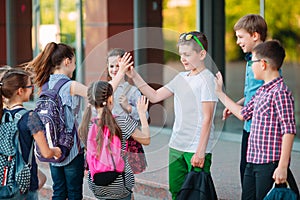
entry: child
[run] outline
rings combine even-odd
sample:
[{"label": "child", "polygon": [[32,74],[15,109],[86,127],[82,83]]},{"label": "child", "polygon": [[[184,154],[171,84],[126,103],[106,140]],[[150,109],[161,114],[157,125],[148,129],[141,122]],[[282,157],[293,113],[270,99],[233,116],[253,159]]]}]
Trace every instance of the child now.
[{"label": "child", "polygon": [[[125,82],[125,77],[123,77],[114,92],[114,106],[112,112],[113,115],[118,116],[123,116],[128,115],[134,119],[134,120],[139,121],[139,116],[137,111],[136,104],[141,95],[140,91],[136,87],[131,85],[126,81]],[[128,156],[129,163],[134,173],[136,174],[140,173],[145,170],[147,164],[142,145],[136,141],[130,138],[127,146],[129,151]],[[116,48],[111,50],[108,54],[107,60],[108,70],[108,79],[110,82],[115,79],[116,75],[118,74],[119,68],[119,60],[127,53],[122,49]],[[132,147],[136,152],[129,152]],[[148,115],[148,111],[146,114]]]},{"label": "child", "polygon": [[195,31],[181,34],[178,43],[179,53],[186,72],[181,72],[172,80],[166,85],[156,90],[150,87],[133,68],[126,74],[132,78],[135,84],[141,91],[152,103],[156,103],[174,95],[174,101],[175,123],[174,121],[172,136],[169,143],[169,188],[173,199],[176,199],[177,194],[180,190],[186,176],[193,166],[199,171],[199,167],[206,172],[210,172],[212,147],[215,139],[214,134],[214,127],[213,120],[218,99],[214,92],[214,75],[205,67],[205,59],[207,55],[208,42],[206,37],[203,33]]},{"label": "child", "polygon": [[[134,119],[138,121],[139,120],[138,111],[137,113],[136,103],[141,94],[138,89],[134,86],[130,85],[127,81],[126,82],[124,76],[115,90],[114,93],[114,107],[112,111],[113,115],[122,116],[128,114]],[[119,70],[119,63],[118,65],[119,59],[120,59],[126,54],[125,50],[116,48],[116,49],[111,50],[108,54],[107,60],[108,72],[108,80],[110,81],[114,79],[117,74]]]},{"label": "child", "polygon": [[294,99],[288,87],[284,84],[283,79],[280,75],[279,70],[281,68],[285,55],[285,51],[278,41],[273,40],[257,45],[252,51],[252,59],[248,62],[252,67],[254,78],[266,82],[257,91],[251,100],[243,107],[231,100],[222,90],[222,75],[218,72],[216,80],[216,93],[223,104],[237,117],[242,120],[247,120],[252,119],[252,123],[249,137],[247,153],[247,162],[242,186],[242,199],[263,199],[272,187],[274,180],[276,184],[288,182],[292,190],[299,196],[299,192],[294,178],[289,168],[291,153],[294,137],[296,133],[296,128],[294,114]]},{"label": "child", "polygon": [[[69,81],[63,85],[59,91],[59,94],[62,100],[64,107],[66,116],[65,118],[67,129],[71,130],[75,130],[74,137],[74,144],[66,159],[59,163],[50,163],[50,169],[53,182],[53,193],[52,200],[61,199],[83,199],[82,188],[84,172],[84,158],[83,145],[79,139],[77,131],[78,125],[81,120],[81,103],[82,97],[86,97],[87,87],[78,82],[74,81]],[[71,79],[76,66],[74,50],[70,46],[61,43],[59,44],[52,42],[47,44],[45,48],[34,60],[30,62],[28,66],[33,71],[35,76],[34,79],[40,90],[43,85],[48,81],[49,88],[53,88],[56,83],[61,79]]]},{"label": "child", "polygon": [[[4,72],[0,81],[0,95],[6,98],[6,106],[3,110],[3,101],[0,97],[0,119],[2,119],[2,116],[7,112],[11,113],[13,117],[19,110],[26,109],[23,107],[23,103],[29,101],[29,98],[33,90],[33,87],[29,73],[22,70],[13,69],[9,69],[5,72]],[[38,145],[40,149],[43,156],[47,158],[57,157],[58,159],[61,155],[61,151],[59,147],[49,148],[44,135],[44,127],[37,113],[29,111],[24,114],[18,123],[20,146],[21,144],[22,155],[25,162],[28,162],[28,158],[31,147],[34,142]],[[39,187],[38,170],[36,160],[34,154],[32,155],[31,172],[31,176],[29,192],[21,195],[16,198],[19,199],[31,199],[33,200],[38,199],[38,195],[37,191]]]},{"label": "child", "polygon": [[[250,100],[255,93],[258,88],[263,85],[263,80],[255,80],[253,72],[251,66],[249,62],[252,56],[252,51],[255,46],[265,41],[267,36],[267,25],[263,17],[259,15],[255,14],[250,14],[244,16],[238,20],[234,26],[234,30],[236,34],[237,39],[236,43],[241,47],[242,51],[246,54],[245,58],[247,62],[246,67],[245,77],[244,92],[244,96],[237,103],[241,105],[246,105]],[[252,120],[248,120],[244,122],[244,126],[242,136],[241,150],[240,169],[240,174],[241,184],[242,186],[244,173],[246,165],[246,154],[248,143],[248,139],[250,131],[250,128]],[[226,107],[223,113],[223,119],[225,119],[231,114]]]},{"label": "child", "polygon": [[[137,108],[140,120],[141,120],[141,130],[138,129],[138,123],[127,115],[128,116],[117,116],[114,118],[111,112],[113,108],[113,87],[108,82],[98,81],[92,83],[88,89],[88,101],[89,105],[84,112],[83,120],[80,127],[80,135],[88,135],[88,127],[91,120],[92,111],[91,106],[95,107],[97,111],[97,116],[96,121],[99,131],[96,138],[91,138],[91,132],[89,132],[87,144],[87,157],[89,156],[93,149],[101,149],[103,134],[104,127],[108,127],[111,138],[115,135],[121,139],[122,145],[122,150],[125,151],[126,147],[126,140],[131,137],[133,138],[142,144],[147,145],[150,143],[150,133],[146,115],[148,104],[148,100],[142,96],[137,102]],[[125,175],[120,175],[110,184],[106,186],[99,186],[95,184],[89,172],[88,180],[89,186],[96,198],[103,199],[131,199],[131,190],[134,184],[134,176],[128,162],[127,157],[124,157],[125,161]],[[95,170],[90,168],[90,171]]]}]

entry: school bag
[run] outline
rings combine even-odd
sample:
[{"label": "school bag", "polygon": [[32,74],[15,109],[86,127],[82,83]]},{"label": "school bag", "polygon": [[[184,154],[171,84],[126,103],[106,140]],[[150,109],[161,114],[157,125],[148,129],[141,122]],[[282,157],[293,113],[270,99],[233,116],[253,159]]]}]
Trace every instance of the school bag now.
[{"label": "school bag", "polygon": [[22,109],[15,114],[13,119],[11,112],[4,112],[2,119],[1,118],[2,122],[0,126],[0,184],[1,182],[0,191],[0,199],[11,198],[19,193],[24,193],[28,190],[30,186],[31,172],[30,172],[32,160],[33,150],[33,143],[32,143],[28,159],[28,163],[25,163],[22,154],[19,138],[19,133],[17,125],[19,120],[21,119],[24,114],[29,111]]},{"label": "school bag", "polygon": [[66,127],[65,120],[65,116],[64,107],[61,99],[58,93],[61,87],[70,80],[68,79],[60,79],[55,85],[52,89],[49,89],[48,81],[42,86],[42,90],[40,95],[36,102],[35,112],[38,113],[41,120],[45,127],[45,137],[50,148],[55,147],[60,147],[62,154],[59,159],[54,158],[44,158],[41,154],[37,145],[35,149],[35,153],[38,159],[43,162],[51,162],[55,163],[62,162],[69,154],[72,147],[74,143],[74,137],[76,130],[75,125],[72,131],[68,131]]},{"label": "school bag", "polygon": [[96,138],[98,131],[98,127],[96,123],[96,119],[94,119],[94,122],[90,128],[88,133],[87,150],[86,159],[90,173],[92,179],[95,184],[99,186],[106,186],[112,183],[118,176],[123,174],[125,165],[124,160],[122,156],[121,141],[118,136],[112,136],[111,142],[109,138],[111,137],[109,129],[104,125],[103,134],[104,138],[101,149],[99,154],[97,147]]},{"label": "school bag", "polygon": [[274,182],[272,187],[271,189],[264,198],[263,200],[297,200],[297,196],[295,192],[291,189],[287,181],[285,184],[278,184],[278,185]]},{"label": "school bag", "polygon": [[185,180],[180,190],[177,195],[176,200],[193,200],[197,199],[206,200],[218,200],[216,192],[212,178],[210,173],[202,171],[198,172],[194,171],[194,167],[192,167],[191,171],[186,175]]}]

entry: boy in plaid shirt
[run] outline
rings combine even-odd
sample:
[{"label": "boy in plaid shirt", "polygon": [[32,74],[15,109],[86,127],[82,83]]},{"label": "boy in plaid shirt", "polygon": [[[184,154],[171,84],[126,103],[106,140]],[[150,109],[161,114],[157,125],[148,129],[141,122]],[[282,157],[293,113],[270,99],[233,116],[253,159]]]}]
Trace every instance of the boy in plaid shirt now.
[{"label": "boy in plaid shirt", "polygon": [[247,163],[244,176],[242,192],[242,199],[263,199],[272,187],[273,183],[282,184],[288,182],[292,190],[296,193],[299,199],[299,191],[291,170],[289,169],[292,147],[296,131],[296,127],[294,115],[294,100],[291,92],[284,83],[279,71],[285,57],[285,50],[278,41],[273,40],[257,45],[253,50],[252,60],[250,61],[254,74],[255,79],[262,80],[265,82],[257,91],[250,101],[243,107],[239,105],[232,100],[222,91],[223,81],[221,73],[219,71],[216,76],[216,93],[220,100],[235,116],[241,120],[247,120],[252,119],[252,122],[248,141],[247,158]]}]

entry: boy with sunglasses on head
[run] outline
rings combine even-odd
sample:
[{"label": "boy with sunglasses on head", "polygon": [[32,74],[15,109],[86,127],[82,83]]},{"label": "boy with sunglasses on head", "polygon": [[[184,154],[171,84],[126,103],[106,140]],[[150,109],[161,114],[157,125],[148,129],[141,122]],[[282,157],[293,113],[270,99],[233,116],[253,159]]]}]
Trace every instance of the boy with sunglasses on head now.
[{"label": "boy with sunglasses on head", "polygon": [[247,163],[244,175],[242,191],[242,199],[263,199],[272,187],[274,180],[276,184],[283,184],[287,182],[292,190],[296,193],[299,199],[299,192],[294,178],[289,166],[291,157],[291,153],[294,137],[296,133],[296,128],[294,114],[294,100],[291,92],[284,83],[279,71],[285,57],[285,51],[278,41],[272,40],[260,44],[253,48],[251,61],[249,63],[253,70],[254,78],[266,82],[257,91],[251,100],[243,107],[230,99],[222,90],[223,82],[221,72],[217,73],[216,82],[216,92],[220,100],[235,116],[241,120],[247,120],[252,119],[251,131],[249,137],[247,153]]},{"label": "boy with sunglasses on head", "polygon": [[175,121],[173,127],[172,135],[169,144],[169,189],[172,194],[172,199],[176,199],[177,194],[180,190],[186,176],[193,166],[197,172],[203,170],[210,173],[212,148],[216,137],[214,137],[214,124],[213,120],[218,99],[214,91],[214,75],[205,67],[205,60],[207,56],[208,42],[206,37],[203,33],[195,31],[181,34],[178,43],[178,48],[182,63],[186,71],[180,73],[176,76],[167,84],[159,89],[155,90],[149,86],[133,68],[126,74],[132,78],[135,84],[146,97],[153,103],[159,102],[169,97],[174,96],[174,103]]},{"label": "boy with sunglasses on head", "polygon": [[[251,60],[252,56],[252,51],[255,46],[265,41],[267,36],[267,25],[263,17],[259,15],[255,14],[248,14],[239,19],[234,26],[234,30],[237,38],[236,43],[240,46],[242,50],[245,54],[245,60],[247,61],[245,73],[244,95],[237,103],[240,105],[246,105],[250,100],[255,93],[258,88],[263,85],[264,82],[261,80],[256,80],[255,78],[249,61]],[[248,143],[248,139],[250,131],[250,128],[252,120],[248,120],[244,122],[242,138],[241,149],[240,170],[240,174],[241,184],[242,186],[244,173],[246,165],[246,154]],[[225,107],[223,114],[223,120],[229,117],[232,113]]]}]

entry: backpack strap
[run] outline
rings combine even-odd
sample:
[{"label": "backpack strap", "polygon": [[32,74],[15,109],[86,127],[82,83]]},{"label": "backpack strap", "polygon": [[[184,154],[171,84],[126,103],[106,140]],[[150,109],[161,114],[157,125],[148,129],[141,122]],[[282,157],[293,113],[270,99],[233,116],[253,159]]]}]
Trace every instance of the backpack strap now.
[{"label": "backpack strap", "polygon": [[125,97],[130,90],[132,86],[133,85],[128,84],[123,91],[123,95],[125,95]]},{"label": "backpack strap", "polygon": [[[32,158],[33,152],[34,142],[32,142],[32,143],[28,157],[28,163],[31,167],[32,163]],[[20,140],[18,140],[18,150],[20,155],[22,155],[21,147],[20,142]],[[19,133],[17,133],[17,136],[19,136]]]},{"label": "backpack strap", "polygon": [[[122,175],[124,186],[127,190],[128,191],[131,193],[132,193],[132,190],[128,188],[127,189],[125,178],[125,174],[126,162],[124,159],[124,172],[123,170]],[[112,161],[114,166],[114,170],[116,170],[116,167],[115,162],[113,156],[111,152],[110,144],[109,143],[108,147]]]},{"label": "backpack strap", "polygon": [[15,112],[14,119],[14,121],[17,125],[18,122],[22,117],[25,113],[29,112],[29,111],[25,109],[23,109],[19,110],[16,114]]},{"label": "backpack strap", "polygon": [[[70,79],[62,78],[63,79],[59,79],[55,85],[54,84],[53,90],[57,91],[57,93],[58,93],[60,89],[63,85],[69,81],[70,81]],[[49,89],[49,81],[45,83],[42,87],[42,91],[45,91]]]},{"label": "backpack strap", "polygon": [[[16,113],[15,113],[14,117],[14,121],[17,125],[18,122],[22,117],[25,113],[30,112],[30,109],[29,111],[25,109],[21,109],[21,110]],[[33,149],[34,143],[33,141],[31,147],[30,152],[28,158],[28,162],[30,165],[31,167],[32,161]],[[18,130],[16,137],[16,138],[18,145],[18,149],[21,156],[22,154],[21,147],[19,137],[19,132]]]}]

